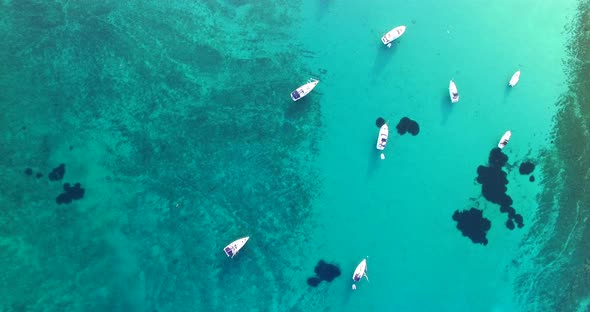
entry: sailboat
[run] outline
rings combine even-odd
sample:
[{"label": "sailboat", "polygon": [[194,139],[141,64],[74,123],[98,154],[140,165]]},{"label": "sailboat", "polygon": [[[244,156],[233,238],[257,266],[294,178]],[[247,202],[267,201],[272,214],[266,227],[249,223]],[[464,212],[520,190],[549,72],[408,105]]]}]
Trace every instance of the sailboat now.
[{"label": "sailboat", "polygon": [[307,82],[303,85],[299,87],[291,93],[291,97],[293,101],[296,101],[304,97],[312,91],[316,86],[319,82],[319,80],[313,78],[309,78]]},{"label": "sailboat", "polygon": [[[360,281],[364,276],[368,281],[368,277],[366,273],[367,267],[366,259],[363,259],[357,266],[353,274],[352,278],[354,282],[360,282]],[[356,290],[356,286],[354,283],[352,286],[352,290]]]},{"label": "sailboat", "polygon": [[518,71],[514,73],[509,82],[509,86],[512,87],[514,87],[519,81],[521,73],[519,69]]},{"label": "sailboat", "polygon": [[244,237],[234,241],[227,245],[224,249],[224,251],[228,257],[233,258],[246,243],[249,239],[249,237]]},{"label": "sailboat", "polygon": [[449,87],[449,95],[452,103],[457,103],[459,100],[459,95],[457,87],[453,80],[450,80]]}]

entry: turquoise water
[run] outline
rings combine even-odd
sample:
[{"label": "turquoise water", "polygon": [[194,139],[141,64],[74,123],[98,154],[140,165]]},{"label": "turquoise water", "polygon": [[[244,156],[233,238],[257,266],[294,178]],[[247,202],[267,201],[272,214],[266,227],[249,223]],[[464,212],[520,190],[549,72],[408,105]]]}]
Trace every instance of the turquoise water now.
[{"label": "turquoise water", "polygon": [[[527,159],[541,165],[545,149],[551,148],[551,132],[558,99],[567,89],[565,58],[578,3],[572,0],[550,3],[527,1],[423,1],[419,3],[307,1],[303,3],[229,0],[214,2],[62,2],[2,1],[0,23],[5,48],[0,51],[0,93],[2,141],[1,249],[0,302],[3,311],[321,311],[522,311],[548,309],[545,303],[525,280],[543,271],[535,257],[547,237],[526,235],[535,221],[545,181],[553,180],[535,169],[536,183],[518,173],[518,164]],[[514,135],[504,151],[509,157],[508,192],[526,227],[509,231],[505,225],[506,215],[482,197],[476,169],[487,162],[489,151],[509,128]],[[486,246],[474,244],[456,229],[453,211],[478,207],[492,223]],[[338,265],[343,275],[312,289],[306,283],[319,259]],[[64,183],[79,183],[85,188],[84,198],[64,206],[54,203]],[[374,147],[378,131],[376,117],[388,119],[391,133],[383,162]],[[317,88],[304,99],[293,104],[288,93],[311,77],[321,79]],[[388,50],[379,41],[384,32],[402,23],[408,27],[403,37]],[[355,292],[350,290],[352,271],[367,256],[369,282],[361,282]],[[398,136],[394,127],[404,115],[419,122],[420,134]],[[252,237],[244,249],[231,260],[221,250],[227,243],[246,235]],[[461,91],[460,103],[450,106],[447,87],[453,78]],[[46,175],[61,163],[67,164],[64,180],[50,182]],[[522,69],[521,81],[515,89],[506,88],[507,81],[515,70]],[[44,174],[40,179],[23,173],[27,167]]]}]

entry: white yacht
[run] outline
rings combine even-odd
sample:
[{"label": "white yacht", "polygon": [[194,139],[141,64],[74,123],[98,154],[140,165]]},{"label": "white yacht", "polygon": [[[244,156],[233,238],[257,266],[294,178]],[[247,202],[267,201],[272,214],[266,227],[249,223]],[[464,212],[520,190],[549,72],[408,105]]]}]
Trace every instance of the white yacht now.
[{"label": "white yacht", "polygon": [[383,35],[381,39],[384,45],[385,44],[389,49],[391,46],[391,42],[400,37],[403,35],[406,29],[406,26],[402,25],[397,27],[396,27],[391,30],[384,35]]},{"label": "white yacht", "polygon": [[249,237],[244,237],[230,243],[224,248],[224,252],[225,252],[227,256],[233,258],[246,243],[249,239]]},{"label": "white yacht", "polygon": [[291,93],[291,97],[293,101],[296,101],[304,97],[314,89],[319,82],[319,80],[313,78],[309,78],[311,79],[308,79],[307,83],[299,87]]},{"label": "white yacht", "polygon": [[[385,148],[387,143],[388,135],[388,128],[387,124],[383,124],[380,129],[376,146],[377,149],[383,151]],[[385,157],[384,153],[381,153],[381,159],[385,159]]]},{"label": "white yacht", "polygon": [[[368,277],[366,273],[367,269],[366,259],[363,259],[357,266],[353,274],[352,278],[354,282],[360,282],[360,281],[364,276],[368,281]],[[354,290],[356,289],[356,285],[354,284],[353,283],[352,288]]]},{"label": "white yacht", "polygon": [[518,70],[518,71],[514,73],[509,82],[509,86],[512,87],[513,87],[519,82],[520,76],[520,70]]},{"label": "white yacht", "polygon": [[449,87],[449,92],[450,98],[452,103],[457,103],[459,100],[459,95],[457,87],[453,80],[450,80]]},{"label": "white yacht", "polygon": [[502,135],[500,142],[499,140],[498,146],[501,150],[502,149],[506,146],[509,141],[511,137],[511,132],[509,129],[508,132],[507,130],[503,136]]}]

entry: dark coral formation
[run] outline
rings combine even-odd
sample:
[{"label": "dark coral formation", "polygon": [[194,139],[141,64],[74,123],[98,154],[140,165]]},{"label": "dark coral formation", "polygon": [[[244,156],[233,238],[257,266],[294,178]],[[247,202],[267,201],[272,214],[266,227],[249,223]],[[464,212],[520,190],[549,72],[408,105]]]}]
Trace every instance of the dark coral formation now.
[{"label": "dark coral formation", "polygon": [[316,277],[312,277],[308,278],[307,282],[309,286],[316,287],[322,281],[330,282],[337,277],[341,275],[340,269],[335,265],[327,263],[321,259],[316,266],[314,270]]},{"label": "dark coral formation", "polygon": [[63,184],[64,193],[59,194],[56,199],[56,203],[59,204],[66,204],[70,203],[74,200],[78,200],[83,198],[84,197],[85,189],[81,187],[80,183],[76,183],[73,187],[68,183]]},{"label": "dark coral formation", "polygon": [[488,160],[489,166],[492,167],[501,169],[507,162],[508,160],[508,156],[501,151],[503,150],[497,147],[491,150],[490,153]]},{"label": "dark coral formation", "polygon": [[[508,162],[508,156],[503,153],[501,149],[497,147],[491,150],[488,161],[488,166],[479,166],[477,170],[478,175],[477,180],[478,183],[482,184],[482,194],[488,201],[500,205],[500,211],[508,214],[508,220],[506,223],[507,228],[512,230],[514,227],[513,218],[519,228],[523,228],[522,216],[518,215],[512,206],[513,202],[512,198],[506,194],[508,181],[506,172],[501,169]],[[517,215],[521,218],[518,220],[514,219]]]},{"label": "dark coral formation", "polygon": [[307,281],[308,285],[312,286],[313,287],[317,287],[322,280],[320,278],[316,277],[309,277]]},{"label": "dark coral formation", "polygon": [[457,228],[462,232],[463,236],[469,237],[473,243],[478,244],[487,245],[488,241],[486,237],[487,233],[491,227],[491,221],[488,219],[483,217],[483,211],[475,208],[470,208],[472,209],[466,211],[462,211],[456,210],[452,217],[457,223]]},{"label": "dark coral formation", "polygon": [[507,177],[506,179],[507,174],[499,168],[479,166],[477,170],[478,175],[477,180],[478,183],[482,184],[482,195],[489,201],[506,207],[512,205],[512,199],[506,194],[507,188],[506,186],[508,182]]},{"label": "dark coral formation", "polygon": [[508,229],[512,230],[516,227],[515,226],[513,222],[512,219],[509,219],[506,221],[506,225]]},{"label": "dark coral formation", "polygon": [[[32,176],[33,174],[33,169],[31,168],[26,168],[24,172],[27,176]],[[38,171],[35,175],[36,178],[38,179],[42,177],[43,175],[43,173],[39,172]]]},{"label": "dark coral formation", "polygon": [[53,169],[49,175],[49,180],[52,181],[57,181],[62,180],[65,174],[65,164],[62,163],[57,167]]},{"label": "dark coral formation", "polygon": [[379,128],[381,128],[386,122],[384,118],[380,117],[378,117],[376,121],[376,126]]},{"label": "dark coral formation", "polygon": [[533,176],[532,174],[529,178],[530,183],[531,182],[534,182],[535,180],[534,174]]},{"label": "dark coral formation", "polygon": [[513,217],[514,223],[515,221],[518,226],[518,228],[522,228],[524,226],[523,222],[523,218],[522,215],[518,214],[515,214]]},{"label": "dark coral formation", "polygon": [[404,118],[401,118],[397,126],[396,127],[399,134],[402,135],[406,133],[407,132],[415,136],[419,133],[419,126],[417,122],[407,117],[402,117]]},{"label": "dark coral formation", "polygon": [[519,173],[522,175],[526,175],[532,173],[535,168],[535,166],[532,162],[528,161],[526,161],[521,164],[519,168]]}]

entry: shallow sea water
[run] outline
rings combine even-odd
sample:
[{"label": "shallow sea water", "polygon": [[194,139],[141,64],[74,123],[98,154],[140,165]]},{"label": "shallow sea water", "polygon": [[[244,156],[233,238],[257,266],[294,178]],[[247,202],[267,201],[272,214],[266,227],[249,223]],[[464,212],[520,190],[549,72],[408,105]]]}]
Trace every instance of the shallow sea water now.
[{"label": "shallow sea water", "polygon": [[[0,32],[7,48],[0,51],[1,155],[0,265],[6,268],[0,277],[0,306],[3,311],[204,311],[212,310],[277,311],[516,311],[537,310],[535,293],[522,282],[523,276],[535,276],[541,269],[534,259],[546,238],[527,236],[537,212],[546,177],[536,168],[534,184],[517,172],[524,159],[541,164],[544,151],[552,145],[550,136],[559,96],[568,88],[563,62],[577,1],[546,2],[520,1],[470,2],[424,1],[419,3],[304,1],[245,1],[191,2],[61,2],[7,1],[1,2]],[[477,166],[486,164],[489,152],[509,128],[514,135],[504,151],[508,157],[508,192],[526,227],[509,231],[498,205],[486,202],[475,179]],[[452,212],[475,207],[492,223],[486,246],[474,244],[457,230]],[[305,283],[320,259],[339,266],[342,276],[313,288]],[[391,131],[384,161],[375,150],[377,116],[387,118]],[[82,183],[85,198],[60,206],[54,202],[64,183]],[[312,76],[321,80],[312,94],[293,104],[288,93]],[[408,26],[406,33],[389,50],[380,43],[379,36],[400,23]],[[228,259],[222,249],[230,241],[247,235],[252,238],[236,258]],[[418,136],[396,134],[395,125],[405,115],[421,125]],[[369,278],[351,292],[352,271],[367,256]],[[448,103],[448,80],[454,79],[462,95],[459,104]],[[50,181],[46,176],[61,163],[67,164],[64,180]],[[509,90],[505,84],[516,69],[523,70],[518,87]],[[29,166],[36,174],[23,174]]]}]

